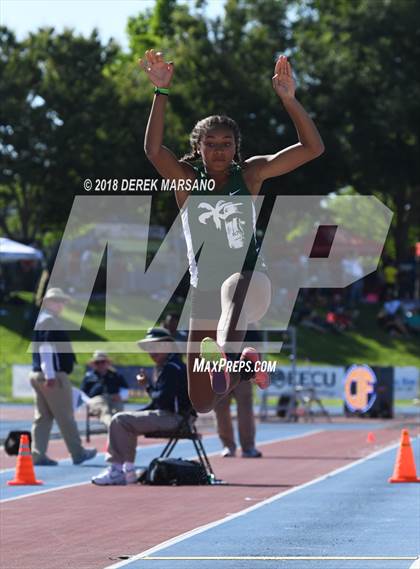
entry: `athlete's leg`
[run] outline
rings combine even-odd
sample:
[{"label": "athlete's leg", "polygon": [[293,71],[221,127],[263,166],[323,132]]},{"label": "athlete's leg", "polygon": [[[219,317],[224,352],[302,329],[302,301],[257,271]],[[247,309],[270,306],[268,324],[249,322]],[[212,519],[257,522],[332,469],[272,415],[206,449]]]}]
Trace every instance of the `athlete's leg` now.
[{"label": "athlete's leg", "polygon": [[193,406],[197,412],[205,413],[212,410],[218,398],[219,398],[213,390],[211,385],[209,373],[206,371],[201,371],[194,370],[194,366],[200,361],[200,344],[203,338],[208,337],[216,337],[217,320],[203,319],[198,320],[191,317],[188,341],[187,356],[188,384],[189,396]]},{"label": "athlete's leg", "polygon": [[217,328],[217,342],[226,353],[241,353],[240,344],[244,338],[250,322],[256,322],[264,316],[271,302],[271,283],[266,274],[259,272],[244,271],[242,274],[238,273],[233,274],[222,284],[221,293],[221,301],[222,313]]},{"label": "athlete's leg", "polygon": [[[196,366],[202,361],[200,351],[203,347],[202,339],[216,338],[217,321],[191,318],[188,342],[187,355],[188,384],[189,396],[194,408],[198,412],[205,413],[211,411],[221,399],[225,398],[233,388],[231,385],[226,391],[222,390],[217,392],[218,384],[214,385],[214,379],[208,370],[199,371]],[[216,345],[215,352],[215,358],[210,363],[217,361],[217,352],[218,350],[215,339],[211,344]],[[239,374],[236,374],[234,386],[240,381]],[[210,361],[207,353],[203,360]]]},{"label": "athlete's leg", "polygon": [[[217,338],[222,350],[230,355],[232,359],[244,358],[256,364],[261,359],[261,355],[254,349],[242,350],[242,343],[250,323],[259,321],[265,314],[271,302],[271,284],[267,275],[261,272],[248,272],[241,274],[234,274],[223,283],[221,294],[222,315],[219,321]],[[269,385],[269,375],[265,372],[253,373],[254,381],[263,389]],[[241,378],[239,373],[230,375],[230,382],[229,391],[236,388]]]},{"label": "athlete's leg", "polygon": [[[222,285],[221,294],[222,312],[219,320],[191,318],[188,345],[187,363],[188,373],[189,396],[195,409],[199,412],[208,412],[213,409],[216,403],[234,389],[238,384],[241,378],[239,373],[231,373],[229,389],[223,394],[216,394],[212,387],[208,371],[197,371],[194,367],[200,360],[200,343],[204,337],[217,338],[217,343],[225,353],[240,355],[242,351],[242,345],[249,323],[257,321],[264,315],[270,305],[271,295],[271,286],[268,278],[264,273],[247,271],[242,274],[237,273],[228,278]],[[205,301],[201,298],[200,309],[209,307]],[[209,295],[210,309],[213,304]],[[215,313],[219,312],[216,307]]]}]

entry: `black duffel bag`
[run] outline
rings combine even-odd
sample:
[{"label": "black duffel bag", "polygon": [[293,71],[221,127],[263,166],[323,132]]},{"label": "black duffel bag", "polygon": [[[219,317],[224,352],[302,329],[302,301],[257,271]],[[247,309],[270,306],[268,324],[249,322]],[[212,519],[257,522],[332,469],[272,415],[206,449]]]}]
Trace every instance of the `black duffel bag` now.
[{"label": "black duffel bag", "polygon": [[155,485],[202,485],[209,484],[209,477],[204,467],[199,462],[190,460],[170,458],[155,458],[150,464],[140,478],[141,483]]},{"label": "black duffel bag", "polygon": [[20,439],[21,435],[27,435],[29,439],[29,445],[31,449],[31,444],[32,440],[30,431],[10,431],[4,443],[4,447],[5,451],[8,455],[18,455],[19,451],[20,443]]}]

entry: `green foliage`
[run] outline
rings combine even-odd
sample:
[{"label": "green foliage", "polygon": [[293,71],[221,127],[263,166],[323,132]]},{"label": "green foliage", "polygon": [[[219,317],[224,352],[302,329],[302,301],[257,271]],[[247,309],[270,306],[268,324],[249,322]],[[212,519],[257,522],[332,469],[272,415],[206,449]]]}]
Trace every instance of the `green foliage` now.
[{"label": "green foliage", "polygon": [[[153,177],[157,175],[141,150],[152,97],[152,87],[136,61],[151,47],[164,51],[166,59],[174,61],[175,70],[165,127],[165,144],[180,157],[189,150],[188,136],[196,121],[210,114],[228,114],[237,121],[243,132],[243,156],[273,153],[297,141],[295,128],[272,90],[271,79],[277,54],[288,53],[298,80],[297,96],[315,119],[325,142],[326,152],[321,158],[279,179],[268,180],[264,185],[263,194],[327,194],[350,185],[360,194],[374,194],[394,210],[393,243],[387,247],[403,258],[410,243],[418,239],[420,199],[418,190],[419,164],[420,85],[414,74],[419,58],[420,3],[402,0],[295,0],[226,0],[224,18],[207,19],[203,0],[198,1],[194,10],[173,0],[157,0],[153,10],[144,11],[128,20],[129,53],[122,52],[112,41],[102,46],[95,31],[86,39],[69,31],[58,34],[51,29],[38,30],[20,42],[8,28],[0,29],[0,96],[0,150],[4,167],[0,174],[0,226],[8,236],[30,241],[48,231],[62,231],[74,196],[80,189],[84,177]],[[174,196],[167,194],[154,201],[155,221],[169,226],[176,212]]]},{"label": "green foliage", "polygon": [[[363,306],[357,322],[355,330],[341,334],[326,333],[322,334],[302,327],[298,327],[298,363],[305,365],[308,359],[314,364],[341,365],[351,365],[357,362],[383,366],[390,365],[405,365],[420,366],[420,360],[416,338],[404,339],[392,338],[377,327],[376,320],[377,307]],[[31,325],[38,312],[31,304],[31,295],[21,293],[20,297],[25,300],[25,304],[7,306],[8,314],[3,318],[0,327],[0,338],[2,347],[0,359],[0,397],[11,398],[11,364],[29,364],[32,356],[28,350],[31,337]],[[89,304],[83,323],[82,331],[71,333],[73,343],[80,341],[102,342],[123,341],[135,343],[145,333],[139,330],[115,331],[105,330],[104,315],[105,311],[104,302],[99,300],[92,300]],[[114,354],[115,361],[122,365],[148,366],[154,364],[146,353],[140,351],[129,354]],[[84,368],[92,353],[77,353],[78,365],[72,379],[80,383]],[[289,364],[287,351],[283,351],[279,354],[273,354],[269,357]],[[143,323],[145,329],[153,323]]]},{"label": "green foliage", "polygon": [[160,37],[171,36],[173,32],[172,14],[176,5],[176,0],[156,0],[155,6],[151,20],[151,31],[155,36]]},{"label": "green foliage", "polygon": [[150,49],[156,45],[157,37],[151,30],[151,24],[152,12],[147,9],[144,13],[140,13],[138,16],[129,18],[127,25],[127,33],[129,37],[129,44],[132,53],[137,53],[140,57],[144,52],[145,50]]},{"label": "green foliage", "polygon": [[308,0],[299,3],[299,16],[293,28],[295,47],[294,57],[303,90],[303,99],[317,115],[328,153],[325,159],[332,167],[325,172],[338,186],[352,184],[358,192],[379,195],[396,212],[393,230],[398,258],[402,258],[408,251],[408,227],[415,223],[418,229],[419,194],[416,187],[419,176],[419,139],[420,109],[418,102],[420,95],[420,85],[413,74],[420,56],[420,5],[416,2],[376,0],[333,1],[329,0]]},{"label": "green foliage", "polygon": [[[67,30],[60,34],[51,29],[40,29],[19,41],[11,30],[0,27],[0,151],[2,166],[0,173],[0,228],[7,236],[28,242],[42,238],[44,246],[51,247],[63,230],[75,195],[82,192],[82,178],[150,178],[158,176],[143,153],[143,139],[152,100],[152,86],[136,62],[148,48],[160,49],[176,65],[165,126],[165,143],[178,157],[189,151],[189,134],[196,121],[211,114],[228,114],[238,122],[243,134],[243,157],[273,153],[296,142],[296,130],[270,86],[275,60],[279,53],[288,53],[298,82],[297,97],[314,118],[327,148],[323,157],[287,175],[264,183],[263,194],[327,194],[351,187],[355,193],[376,195],[395,212],[392,237],[386,249],[403,259],[409,246],[419,239],[420,223],[419,161],[420,87],[415,70],[420,58],[420,3],[409,0],[226,0],[224,16],[211,20],[205,16],[205,1],[197,0],[195,10],[173,0],[157,0],[153,10],[146,10],[128,20],[129,53],[122,52],[112,41],[102,45],[95,30],[88,38]],[[397,340],[378,334],[373,314],[362,314],[359,330],[345,337],[318,336],[308,329],[300,333],[300,357],[331,363],[404,363],[418,365],[415,341]],[[3,332],[8,363],[25,360],[26,341],[17,329],[24,317],[14,311]],[[169,226],[177,212],[174,196],[167,193],[154,197],[152,222]],[[84,333],[110,339],[93,308],[86,316]],[[299,237],[307,220],[299,218],[290,239]],[[345,213],[337,211],[337,218],[346,223]]]},{"label": "green foliage", "polygon": [[[117,94],[113,85],[104,74],[107,63],[115,57],[118,48],[112,43],[102,47],[95,31],[89,38],[75,36],[70,30],[56,35],[52,29],[41,30],[18,43],[7,29],[3,29],[0,40],[1,89],[10,94],[1,98],[5,101],[0,110],[0,129],[2,158],[4,165],[0,175],[0,221],[6,234],[25,241],[31,241],[46,229],[63,228],[74,196],[81,188],[81,182],[85,177],[110,176],[118,171],[119,109]],[[14,216],[19,219],[19,227],[8,226]]]}]

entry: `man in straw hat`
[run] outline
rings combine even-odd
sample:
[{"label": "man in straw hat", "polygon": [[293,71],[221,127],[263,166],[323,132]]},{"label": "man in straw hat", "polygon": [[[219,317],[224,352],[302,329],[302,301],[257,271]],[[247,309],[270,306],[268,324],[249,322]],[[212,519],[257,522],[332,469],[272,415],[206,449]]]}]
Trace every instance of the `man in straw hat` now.
[{"label": "man in straw hat", "polygon": [[146,388],[151,398],[150,404],[142,410],[133,412],[122,412],[113,416],[109,429],[107,461],[111,463],[110,467],[92,479],[93,483],[99,485],[122,485],[134,483],[138,480],[134,465],[136,453],[137,437],[149,432],[174,430],[179,424],[184,414],[194,414],[188,395],[186,366],[175,352],[176,344],[168,331],[162,328],[151,328],[144,339],[138,342],[139,347],[147,352],[156,364],[155,372],[155,382],[147,387],[148,380],[142,370],[137,377],[139,384]]},{"label": "man in straw hat", "polygon": [[120,389],[129,389],[124,377],[120,374],[112,367],[112,363],[107,353],[96,349],[89,363],[91,368],[85,375],[80,389],[90,398],[89,407],[90,413],[98,416],[99,420],[105,424],[108,429],[114,414],[123,410],[123,403],[120,394]]},{"label": "man in straw hat", "polygon": [[53,419],[57,422],[65,443],[72,457],[74,464],[79,464],[94,457],[97,449],[86,449],[82,446],[80,437],[74,417],[73,406],[72,386],[68,377],[72,372],[76,360],[68,335],[64,329],[63,322],[59,317],[70,297],[59,288],[50,288],[46,292],[38,319],[35,328],[33,340],[33,370],[30,376],[30,381],[35,393],[35,414],[32,429],[32,452],[35,465],[53,466],[58,463],[46,456]]}]

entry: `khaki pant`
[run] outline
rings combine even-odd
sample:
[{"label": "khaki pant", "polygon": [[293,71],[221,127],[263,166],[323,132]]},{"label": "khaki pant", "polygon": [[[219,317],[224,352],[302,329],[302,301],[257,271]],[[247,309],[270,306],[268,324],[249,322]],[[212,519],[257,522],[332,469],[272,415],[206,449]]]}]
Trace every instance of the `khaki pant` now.
[{"label": "khaki pant", "polygon": [[135,462],[135,458],[137,442],[137,436],[156,431],[168,431],[175,430],[182,419],[180,415],[166,411],[158,410],[144,410],[146,411],[127,412],[117,413],[112,419],[109,430],[108,450],[107,461],[113,463]]},{"label": "khaki pant", "polygon": [[248,381],[241,381],[230,394],[219,401],[215,408],[217,423],[218,433],[224,447],[227,447],[232,450],[236,450],[236,446],[230,409],[231,400],[233,395],[237,403],[237,410],[239,439],[242,450],[246,451],[254,448],[255,444],[255,422],[253,410],[253,392],[252,383]]},{"label": "khaki pant", "polygon": [[99,395],[92,398],[89,404],[89,412],[90,414],[98,417],[99,421],[105,424],[108,429],[113,415],[119,412],[123,411],[123,401],[112,401],[112,395],[106,394],[103,395]]},{"label": "khaki pant", "polygon": [[53,421],[55,418],[69,452],[73,459],[77,460],[84,454],[84,450],[82,446],[80,437],[74,417],[73,407],[72,386],[67,374],[63,372],[56,372],[56,386],[47,388],[44,374],[41,372],[32,372],[29,377],[31,385],[35,391],[35,407],[34,420],[32,428],[32,453],[38,457],[45,457],[46,455]]}]

